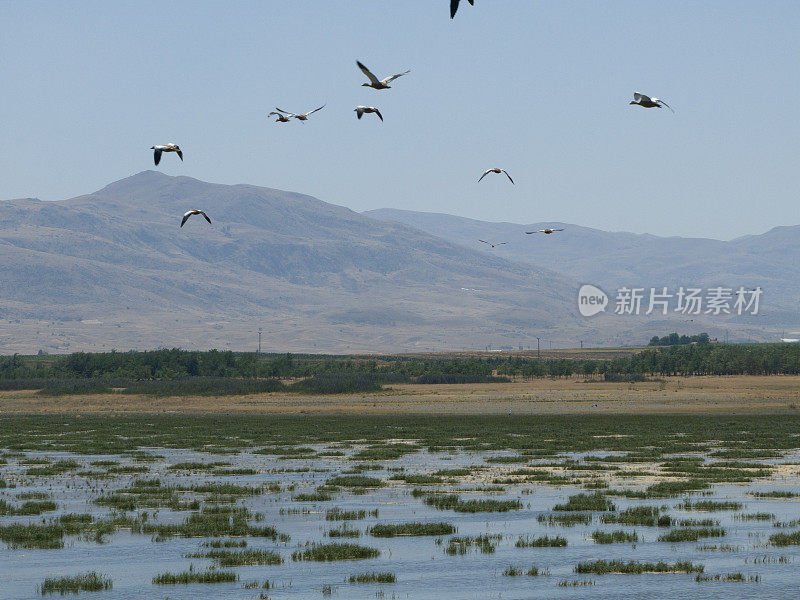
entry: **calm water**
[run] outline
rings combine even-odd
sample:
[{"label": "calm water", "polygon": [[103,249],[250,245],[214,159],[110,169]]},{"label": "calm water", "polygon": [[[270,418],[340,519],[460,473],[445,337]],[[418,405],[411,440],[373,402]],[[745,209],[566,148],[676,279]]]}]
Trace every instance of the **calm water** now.
[{"label": "calm water", "polygon": [[[359,495],[339,491],[331,502],[307,503],[292,501],[292,494],[312,490],[331,476],[353,467],[345,457],[287,460],[252,454],[210,457],[201,453],[157,449],[166,459],[150,464],[151,472],[144,477],[160,476],[162,483],[220,481],[252,485],[273,482],[298,485],[294,492],[268,493],[238,502],[265,515],[265,522],[292,536],[288,544],[248,538],[248,548],[277,550],[286,560],[281,566],[234,567],[241,580],[235,583],[156,586],[150,580],[164,571],[203,570],[212,565],[212,560],[183,558],[185,554],[199,551],[204,540],[176,538],[156,543],[148,536],[121,531],[100,544],[67,537],[65,548],[58,550],[9,549],[0,543],[0,600],[41,599],[36,590],[46,576],[73,575],[93,569],[112,578],[114,590],[81,595],[101,599],[257,599],[261,593],[273,599],[323,598],[323,586],[331,585],[333,598],[485,599],[574,598],[640,599],[791,598],[800,596],[800,546],[777,548],[767,544],[770,533],[795,531],[775,528],[772,522],[734,520],[736,513],[772,512],[778,522],[800,519],[800,500],[755,499],[747,493],[756,490],[800,491],[796,468],[779,477],[746,485],[713,486],[713,494],[701,498],[737,500],[745,504],[742,510],[707,513],[677,510],[681,498],[643,501],[612,498],[618,510],[637,505],[666,505],[674,518],[714,518],[728,531],[726,537],[676,544],[655,541],[667,529],[600,524],[598,515],[590,526],[554,527],[538,522],[536,518],[581,489],[577,486],[526,485],[505,486],[505,493],[464,492],[462,498],[520,499],[524,509],[503,513],[459,513],[436,510],[409,494],[413,486],[399,482]],[[494,554],[469,553],[462,556],[447,556],[434,537],[330,539],[324,533],[345,523],[325,521],[325,510],[334,506],[349,510],[379,510],[379,516],[346,523],[363,532],[371,524],[413,521],[446,521],[456,525],[459,536],[502,534]],[[90,502],[102,492],[125,486],[135,477],[93,481],[69,475],[47,478],[21,477],[27,467],[12,458],[1,468],[5,480],[21,482],[16,489],[3,489],[1,497],[14,502],[17,494],[28,491],[47,491],[58,504],[58,511],[37,517],[0,517],[0,524],[38,521],[68,512],[105,514],[109,511]],[[705,575],[737,573],[760,576],[760,582],[695,582],[695,574],[577,575],[572,570],[579,561],[606,559],[672,562],[686,560],[705,564]],[[291,554],[301,543],[347,541],[379,548],[382,555],[376,559],[325,563],[291,561]],[[416,473],[483,463],[484,454],[433,455],[422,452],[383,464]],[[168,465],[186,461],[210,462],[219,460],[264,471],[252,476],[213,477],[205,474],[176,474],[165,469]],[[635,544],[597,545],[589,537],[595,529],[637,531],[640,541]],[[567,548],[515,548],[519,535],[546,535],[567,537]],[[349,575],[374,571],[395,573],[396,584],[348,584]],[[130,459],[113,456],[77,456],[60,453],[28,453],[27,458],[45,456],[52,459],[71,458],[86,466],[91,460],[114,459],[130,465]],[[548,575],[508,577],[501,574],[510,565],[526,570],[535,565]],[[159,509],[158,522],[181,522],[189,513]],[[243,589],[243,582],[270,580],[276,586],[270,590]],[[328,473],[271,473],[267,471],[310,466]],[[460,488],[491,484],[493,473],[483,472],[478,481],[462,482]],[[594,586],[558,587],[560,580],[593,580]],[[386,479],[392,474],[381,470],[364,474]],[[727,551],[699,549],[705,544],[727,547]],[[494,474],[522,465],[493,466]],[[304,509],[304,513],[289,514],[288,509]]]}]

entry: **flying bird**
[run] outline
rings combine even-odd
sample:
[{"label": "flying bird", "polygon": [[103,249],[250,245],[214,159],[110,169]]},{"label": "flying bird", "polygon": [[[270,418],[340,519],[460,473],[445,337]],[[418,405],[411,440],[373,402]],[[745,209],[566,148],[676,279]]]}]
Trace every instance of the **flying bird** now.
[{"label": "flying bird", "polygon": [[209,224],[212,223],[210,219],[204,211],[196,209],[192,209],[184,213],[181,223],[180,227],[182,227],[191,216],[196,215],[201,215],[207,220]]},{"label": "flying bird", "polygon": [[294,115],[290,114],[284,114],[277,112],[273,111],[266,116],[270,117],[275,115],[276,117],[275,123],[280,122],[284,123],[289,122]]},{"label": "flying bird", "polygon": [[182,162],[183,161],[182,152],[179,146],[173,143],[167,143],[169,144],[157,145],[150,148],[154,150],[154,162],[157,167],[161,159],[162,152],[176,152]]},{"label": "flying bird", "polygon": [[487,169],[479,179],[478,182],[480,182],[487,174],[492,173],[498,174],[503,173],[508,177],[512,184],[514,184],[513,180],[508,173],[504,169],[498,168],[490,168],[492,169]]},{"label": "flying bird", "polygon": [[379,80],[377,78],[366,66],[359,61],[356,61],[358,66],[371,82],[367,83],[363,83],[362,86],[371,87],[377,90],[390,89],[389,83],[398,78],[406,74],[410,73],[410,70]]},{"label": "flying bird", "polygon": [[322,106],[310,111],[306,113],[300,114],[291,113],[276,107],[276,110],[285,115],[287,119],[290,118],[294,118],[301,121],[307,121],[309,116],[310,115],[324,108],[327,105],[322,105]]},{"label": "flying bird", "polygon": [[564,229],[563,228],[557,229],[545,228],[547,229],[543,229],[535,231],[527,231],[524,233],[528,234],[543,233],[548,235],[558,231],[564,231]]},{"label": "flying bird", "polygon": [[379,117],[382,122],[383,118],[380,112],[377,108],[358,105],[355,110],[357,113],[357,118],[360,120],[364,114],[375,113]]},{"label": "flying bird", "polygon": [[493,249],[497,246],[506,244],[509,242],[505,242],[493,243],[480,239],[477,241],[490,245]]},{"label": "flying bird", "polygon": [[[455,15],[458,9],[460,0],[450,0],[450,6],[451,20]],[[468,0],[470,5],[474,5],[474,0]]]},{"label": "flying bird", "polygon": [[654,97],[652,98],[640,93],[636,92],[634,94],[634,100],[629,103],[631,105],[638,105],[647,108],[658,108],[667,107],[670,111],[675,112],[667,103],[660,99]]}]

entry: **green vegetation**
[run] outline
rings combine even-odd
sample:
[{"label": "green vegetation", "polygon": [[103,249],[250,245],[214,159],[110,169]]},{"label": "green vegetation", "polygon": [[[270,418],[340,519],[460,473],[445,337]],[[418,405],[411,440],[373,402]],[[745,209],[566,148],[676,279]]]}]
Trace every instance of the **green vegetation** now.
[{"label": "green vegetation", "polygon": [[239,577],[235,572],[230,572],[214,570],[203,572],[199,572],[191,570],[175,574],[171,573],[164,573],[157,576],[152,579],[152,583],[159,585],[202,583],[204,584],[233,582],[237,581]]},{"label": "green vegetation", "polygon": [[[573,513],[569,512],[564,514],[542,514],[537,517],[537,521],[552,526],[558,526],[571,527],[577,525],[588,525],[592,522],[593,516],[589,513]],[[608,515],[603,515],[604,517]]]},{"label": "green vegetation", "polygon": [[636,561],[617,561],[598,560],[579,563],[575,568],[575,572],[581,574],[594,574],[598,575],[611,574],[632,574],[655,573],[700,573],[704,572],[704,566],[687,561],[680,561],[672,564],[659,561],[658,563],[643,563]]},{"label": "green vegetation", "polygon": [[454,526],[445,522],[426,523],[418,522],[411,522],[399,524],[378,524],[371,527],[366,531],[374,537],[416,536],[437,536],[453,534],[456,530]]},{"label": "green vegetation", "polygon": [[243,548],[247,546],[246,540],[237,540],[229,539],[227,540],[214,540],[201,544],[205,547],[214,548]]},{"label": "green vegetation", "polygon": [[457,512],[473,513],[478,512],[505,512],[522,508],[522,504],[517,500],[476,499],[464,501],[460,499],[458,495],[454,494],[447,494],[443,495],[434,493],[425,497],[425,503],[438,509],[443,510],[451,509]]},{"label": "green vegetation", "polygon": [[[36,389],[45,394],[92,393],[109,393],[115,388],[124,388],[124,392],[154,395],[222,395],[290,391],[309,393],[343,393],[378,390],[383,383],[410,381],[423,384],[506,381],[508,376],[539,377],[561,377],[575,374],[626,375],[763,375],[800,373],[800,350],[796,344],[732,344],[680,343],[692,339],[674,334],[663,339],[669,344],[677,339],[678,345],[655,348],[614,360],[552,359],[543,360],[517,356],[503,356],[484,358],[423,358],[393,355],[371,357],[366,360],[345,356],[240,353],[216,350],[201,352],[167,349],[142,352],[76,353],[62,356],[48,357],[47,361],[29,360],[16,355],[0,359],[0,389]],[[302,378],[298,383],[288,386],[279,382],[280,378]],[[701,334],[696,341],[706,340]]]},{"label": "green vegetation", "polygon": [[597,530],[591,534],[595,543],[601,544],[624,543],[633,543],[638,542],[638,536],[635,531],[629,532],[621,530],[617,530],[610,532],[606,532]]},{"label": "green vegetation", "polygon": [[761,512],[757,513],[751,513],[739,514],[734,516],[734,520],[745,521],[772,521],[776,519],[776,515],[772,513]]},{"label": "green vegetation", "polygon": [[681,542],[695,542],[702,538],[717,537],[723,537],[727,534],[724,528],[681,528],[679,529],[673,529],[666,533],[659,536],[657,541],[674,543]]},{"label": "green vegetation", "polygon": [[301,493],[293,496],[293,500],[301,502],[319,502],[328,501],[332,500],[332,496],[326,492],[318,490],[312,493]]},{"label": "green vegetation", "polygon": [[327,544],[315,544],[306,550],[293,552],[292,557],[293,561],[326,561],[349,560],[375,558],[380,555],[380,551],[375,548],[349,543],[329,543]]},{"label": "green vegetation", "polygon": [[57,509],[57,503],[48,500],[42,501],[37,501],[29,500],[18,506],[14,506],[7,503],[4,499],[0,499],[0,516],[30,516],[39,515],[43,512],[53,511]]},{"label": "green vegetation", "polygon": [[357,538],[361,536],[360,530],[349,528],[346,522],[343,526],[337,529],[332,529],[327,532],[328,537],[335,538]]},{"label": "green vegetation", "polygon": [[63,547],[64,528],[59,525],[19,524],[11,524],[13,525],[0,526],[0,540],[7,544],[10,548],[14,549],[19,548],[58,549]]},{"label": "green vegetation", "polygon": [[366,518],[367,514],[365,510],[357,510],[349,511],[343,510],[337,507],[335,507],[326,511],[326,520],[330,521],[351,520],[358,520]]},{"label": "green vegetation", "polygon": [[535,538],[527,536],[520,536],[514,546],[518,548],[535,547],[567,547],[567,541],[564,537],[558,536],[550,537],[546,535],[544,536],[540,536]]},{"label": "green vegetation", "polygon": [[88,572],[88,573],[76,576],[50,577],[46,578],[38,590],[43,595],[51,594],[57,592],[63,595],[67,593],[78,593],[82,591],[100,591],[112,589],[112,580],[95,572]]},{"label": "green vegetation", "polygon": [[769,539],[770,543],[776,546],[800,545],[800,530],[790,533],[779,533],[771,535]]},{"label": "green vegetation", "polygon": [[728,582],[754,582],[756,583],[760,581],[760,575],[751,575],[745,576],[740,572],[734,572],[736,573],[721,574],[717,574],[713,576],[705,576],[698,574],[694,581],[701,582],[719,581]]},{"label": "green vegetation", "polygon": [[788,499],[798,497],[800,497],[800,494],[788,491],[778,490],[772,490],[774,491],[758,492],[750,492],[750,495],[757,498],[767,498]]},{"label": "green vegetation", "polygon": [[733,501],[721,501],[703,500],[694,502],[687,500],[678,505],[678,508],[685,510],[692,510],[712,512],[718,511],[739,510],[743,507],[742,503]]},{"label": "green vegetation", "polygon": [[80,466],[77,462],[70,460],[61,460],[45,466],[31,468],[27,470],[26,475],[31,476],[35,476],[48,477],[58,475],[79,468]]},{"label": "green vegetation", "polygon": [[685,335],[678,335],[675,331],[667,336],[662,337],[654,336],[649,341],[649,346],[670,346],[683,345],[695,343],[700,344],[704,344],[709,343],[710,339],[708,333],[703,333],[696,335],[689,336]]},{"label": "green vegetation", "polygon": [[719,526],[719,521],[712,519],[683,519],[674,523],[674,524],[681,527],[715,527]]},{"label": "green vegetation", "polygon": [[[460,555],[466,555],[471,548],[483,554],[490,554],[495,552],[496,544],[502,537],[498,534],[494,535],[483,535],[475,537],[454,537],[449,540],[445,549],[445,553],[451,556]],[[436,543],[441,543],[438,539]]]},{"label": "green vegetation", "polygon": [[396,583],[396,576],[392,573],[382,573],[372,572],[370,573],[363,573],[356,575],[350,575],[349,580],[350,583]]},{"label": "green vegetation", "polygon": [[626,525],[647,526],[669,526],[671,522],[670,517],[665,515],[660,516],[660,508],[655,506],[635,506],[616,513],[606,514],[600,516],[601,523],[613,523]]},{"label": "green vegetation", "polygon": [[[144,534],[154,534],[163,538],[176,536],[185,537],[210,537],[239,536],[262,537],[274,540],[287,540],[288,536],[281,534],[273,527],[251,525],[248,521],[252,516],[246,508],[224,507],[207,506],[203,508],[201,512],[192,514],[180,524],[145,524],[140,528]],[[231,510],[222,510],[227,508]]]},{"label": "green vegetation", "polygon": [[[253,414],[244,419],[237,415],[217,414],[195,415],[143,414],[115,416],[112,420],[102,415],[28,415],[0,414],[0,446],[16,450],[34,451],[38,450],[106,454],[126,454],[150,458],[150,454],[137,451],[157,445],[167,448],[191,448],[206,451],[302,445],[367,439],[371,445],[355,454],[371,456],[376,460],[391,460],[421,448],[457,450],[468,452],[502,450],[555,454],[563,452],[626,452],[625,461],[658,461],[663,455],[717,451],[721,445],[739,451],[768,448],[785,451],[800,447],[800,439],[793,434],[800,428],[800,415],[765,415],[756,420],[743,415],[723,418],[696,415],[689,424],[680,415],[544,415],[515,417],[458,415],[432,418],[416,415],[391,415],[367,416],[355,419],[350,416],[277,415]],[[649,494],[667,496],[708,488],[709,482],[693,478],[686,481],[667,481],[649,487]],[[395,442],[399,438],[413,443]]]},{"label": "green vegetation", "polygon": [[567,502],[563,504],[558,504],[553,507],[553,511],[615,511],[615,505],[601,492],[596,492],[592,494],[581,493],[569,497]]},{"label": "green vegetation", "polygon": [[230,567],[254,565],[277,565],[283,562],[282,557],[276,552],[264,550],[250,549],[239,551],[234,551],[226,549],[213,549],[205,552],[197,553],[188,555],[189,558],[208,558],[213,560],[218,563],[220,567]]},{"label": "green vegetation", "polygon": [[347,475],[343,476],[337,476],[329,479],[326,483],[326,485],[331,486],[354,488],[373,488],[382,487],[385,483],[380,479],[359,475]]}]

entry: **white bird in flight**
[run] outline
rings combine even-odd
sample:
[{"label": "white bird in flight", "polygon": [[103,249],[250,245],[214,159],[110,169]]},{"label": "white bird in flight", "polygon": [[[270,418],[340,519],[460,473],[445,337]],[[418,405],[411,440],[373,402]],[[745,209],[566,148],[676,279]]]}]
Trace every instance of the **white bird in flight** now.
[{"label": "white bird in flight", "polygon": [[322,105],[322,106],[310,111],[306,113],[300,114],[291,113],[276,107],[276,110],[285,115],[287,119],[290,118],[294,118],[301,121],[307,121],[309,116],[310,115],[324,108],[327,105]]},{"label": "white bird in flight", "polygon": [[513,180],[508,173],[504,169],[498,168],[491,168],[487,169],[479,179],[478,182],[480,182],[487,174],[492,173],[498,174],[503,173],[508,177],[512,184],[514,184]]},{"label": "white bird in flight", "polygon": [[631,105],[638,105],[647,108],[658,108],[667,107],[670,111],[675,112],[667,103],[660,99],[653,97],[652,98],[640,93],[636,92],[634,94],[634,100],[629,103]]},{"label": "white bird in flight", "polygon": [[357,114],[357,118],[360,120],[364,114],[375,113],[379,117],[381,121],[383,121],[383,117],[378,109],[374,107],[370,107],[359,105],[354,109]]},{"label": "white bird in flight", "polygon": [[389,83],[398,78],[406,74],[410,73],[410,70],[379,80],[377,78],[366,66],[359,61],[356,61],[358,66],[371,82],[367,83],[363,83],[362,86],[371,87],[377,90],[390,89]]},{"label": "white bird in flight", "polygon": [[505,242],[493,243],[480,239],[477,241],[490,245],[493,249],[497,246],[506,244],[509,242]]},{"label": "white bird in flight", "polygon": [[191,216],[196,215],[201,215],[207,220],[209,224],[212,223],[210,219],[204,211],[197,209],[192,209],[184,213],[180,226],[183,227],[186,222]]},{"label": "white bird in flight", "polygon": [[160,163],[162,152],[176,152],[180,159],[183,161],[182,152],[179,146],[173,143],[167,143],[169,144],[157,145],[150,148],[154,150],[154,162],[156,166]]},{"label": "white bird in flight", "polygon": [[290,121],[293,115],[289,114],[285,115],[281,113],[273,111],[268,114],[267,117],[275,116],[277,117],[275,121],[276,123],[279,122],[285,123]]},{"label": "white bird in flight", "polygon": [[565,231],[563,230],[565,229],[561,228],[556,229],[546,228],[547,229],[543,229],[535,231],[527,231],[524,233],[528,234],[543,233],[548,235],[558,231]]},{"label": "white bird in flight", "polygon": [[[450,7],[451,19],[453,19],[458,9],[460,0],[450,0]],[[474,5],[474,0],[468,0],[470,5]]]}]

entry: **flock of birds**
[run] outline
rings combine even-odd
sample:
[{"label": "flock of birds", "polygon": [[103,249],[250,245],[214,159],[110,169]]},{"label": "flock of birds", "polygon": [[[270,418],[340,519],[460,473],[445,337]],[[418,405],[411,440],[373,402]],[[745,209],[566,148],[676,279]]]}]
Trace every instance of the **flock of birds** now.
[{"label": "flock of birds", "polygon": [[[384,90],[391,89],[390,83],[397,79],[410,73],[409,70],[380,79],[367,67],[361,61],[355,61],[358,67],[369,81],[361,85],[377,90]],[[325,108],[326,104],[304,113],[293,113],[277,107],[266,116],[271,117],[276,116],[275,123],[287,123],[294,119],[304,123],[308,120],[311,115]],[[674,113],[675,111],[662,99],[635,92],[633,101],[628,104],[648,108],[667,108]],[[167,143],[150,147],[154,152],[154,162],[156,166],[160,164],[162,153],[175,152],[183,162],[183,154],[181,149],[177,144]],[[378,108],[371,106],[358,105],[354,110],[359,121],[366,114],[374,114],[383,122],[383,116]],[[210,224],[211,220],[203,210],[191,209],[183,214],[180,227],[184,225],[191,216],[200,215]],[[478,182],[482,181],[488,174],[504,174],[513,185],[514,181],[505,169],[494,167],[488,169],[479,177]],[[526,235],[541,233],[547,235],[565,230],[561,228],[546,228],[533,231],[524,231]],[[450,15],[452,20],[459,7],[460,0],[450,0]],[[486,244],[493,248],[510,243],[506,242],[491,242],[479,238],[480,243]],[[474,6],[474,0],[467,0],[470,5]]]}]

